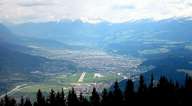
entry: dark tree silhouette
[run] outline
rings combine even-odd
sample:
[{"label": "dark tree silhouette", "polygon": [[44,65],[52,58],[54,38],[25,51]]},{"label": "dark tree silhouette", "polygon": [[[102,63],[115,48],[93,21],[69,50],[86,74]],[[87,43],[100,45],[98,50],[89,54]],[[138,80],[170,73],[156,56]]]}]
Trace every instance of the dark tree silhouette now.
[{"label": "dark tree silhouette", "polygon": [[101,104],[103,106],[108,106],[109,105],[109,101],[107,89],[105,87],[102,92],[102,93],[101,97],[102,95]]},{"label": "dark tree silhouette", "polygon": [[83,94],[81,93],[80,92],[79,101],[79,105],[82,106],[83,106],[84,98]]},{"label": "dark tree silhouette", "polygon": [[153,82],[154,84],[154,77],[152,73],[151,77],[150,86],[149,84],[149,89],[153,89],[154,85]]},{"label": "dark tree silhouette", "polygon": [[1,101],[0,105],[3,106],[16,106],[17,104],[16,105],[16,100],[13,98],[11,98],[7,95],[5,95],[4,98],[1,99]]},{"label": "dark tree silhouette", "polygon": [[78,100],[77,96],[73,87],[72,90],[69,91],[67,100],[68,106],[77,106],[79,101]]},{"label": "dark tree silhouette", "polygon": [[109,91],[107,98],[107,104],[108,102],[109,106],[113,106],[114,104],[113,98],[114,100],[113,96],[113,92],[111,91]]},{"label": "dark tree silhouette", "polygon": [[24,106],[24,99],[22,95],[19,105],[20,106]]},{"label": "dark tree silhouette", "polygon": [[89,102],[88,101],[83,95],[84,94],[80,93],[79,100],[79,106],[90,106]]},{"label": "dark tree silhouette", "polygon": [[65,94],[63,88],[62,89],[60,96],[59,102],[61,106],[66,106],[66,101]]},{"label": "dark tree silhouette", "polygon": [[90,101],[92,105],[93,106],[100,106],[100,97],[97,91],[96,92],[96,88],[94,86],[92,93],[91,98],[90,96]]},{"label": "dark tree silhouette", "polygon": [[37,99],[35,103],[34,101],[34,106],[45,106],[46,105],[45,98],[42,93],[40,89],[39,89],[37,93],[36,98]]},{"label": "dark tree silhouette", "polygon": [[[56,95],[54,90],[52,88],[49,94],[48,100],[48,104],[51,106],[56,106]],[[58,94],[58,96],[59,96],[59,95]]]},{"label": "dark tree silhouette", "polygon": [[25,101],[24,106],[32,106],[32,104],[30,100],[30,99],[27,98]]},{"label": "dark tree silhouette", "polygon": [[[58,92],[56,93],[55,102],[55,106],[65,106],[66,105],[65,100],[64,94],[63,90],[60,94],[60,92]],[[63,92],[63,95],[62,93]]]},{"label": "dark tree silhouette", "polygon": [[[165,77],[160,77],[159,81],[157,81],[157,86],[153,86],[153,77],[151,77],[151,81],[148,87],[145,85],[143,76],[140,76],[139,85],[140,86],[136,87],[133,85],[135,85],[133,81],[129,79],[130,80],[127,80],[126,86],[124,90],[124,94],[122,96],[122,92],[117,81],[113,84],[113,89],[109,89],[108,93],[107,89],[103,89],[103,91],[101,95],[97,92],[95,88],[94,87],[90,97],[87,101],[88,95],[85,96],[81,93],[78,98],[73,87],[69,92],[68,96],[66,98],[63,90],[63,88],[61,92],[54,93],[56,92],[52,89],[48,95],[46,100],[41,91],[42,90],[38,90],[36,97],[36,101],[35,101],[33,106],[123,106],[144,105],[174,105],[190,105],[192,104],[191,99],[192,101],[192,79],[188,76],[186,76],[186,78],[185,85],[181,86],[173,81],[169,80]],[[15,99],[10,97],[6,94],[4,97],[0,99],[0,106],[32,106],[30,99],[26,99],[22,97],[21,98],[19,104],[18,102],[17,104]],[[136,88],[139,90],[134,90]]]},{"label": "dark tree silhouette", "polygon": [[116,81],[114,85],[113,97],[113,101],[114,105],[123,105],[121,104],[123,100],[123,98],[122,93],[120,87],[119,89],[119,85],[117,81]]},{"label": "dark tree silhouette", "polygon": [[134,89],[134,85],[131,79],[128,79],[127,82],[124,94],[125,104],[128,105],[128,104],[133,105],[134,95],[135,97]]},{"label": "dark tree silhouette", "polygon": [[138,94],[140,96],[144,96],[145,94],[143,93],[146,93],[146,86],[144,80],[144,76],[142,75],[140,75],[139,83]]},{"label": "dark tree silhouette", "polygon": [[4,106],[4,102],[2,98],[0,101],[0,106]]}]

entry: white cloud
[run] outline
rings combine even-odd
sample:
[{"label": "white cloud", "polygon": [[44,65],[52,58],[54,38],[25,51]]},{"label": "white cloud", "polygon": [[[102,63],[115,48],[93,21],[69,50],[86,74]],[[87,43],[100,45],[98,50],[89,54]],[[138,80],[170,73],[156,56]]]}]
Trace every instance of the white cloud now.
[{"label": "white cloud", "polygon": [[73,20],[80,19],[85,22],[98,23],[96,22],[106,21],[114,23],[124,22],[143,19],[148,19],[159,20],[171,18],[192,17],[192,0],[0,0],[0,21],[17,22],[30,22],[28,21],[36,22],[62,20]]}]

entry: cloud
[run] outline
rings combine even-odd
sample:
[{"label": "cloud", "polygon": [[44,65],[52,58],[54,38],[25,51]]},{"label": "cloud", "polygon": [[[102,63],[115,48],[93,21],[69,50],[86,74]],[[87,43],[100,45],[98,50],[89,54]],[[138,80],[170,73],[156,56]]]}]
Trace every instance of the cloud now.
[{"label": "cloud", "polygon": [[112,9],[115,10],[122,10],[127,9],[130,10],[128,9],[132,10],[136,8],[135,7],[131,5],[123,5],[125,6],[121,5],[123,6],[113,6]]},{"label": "cloud", "polygon": [[22,2],[18,3],[19,6],[28,7],[35,6],[33,7],[38,6],[51,5],[50,3],[44,2],[46,3],[40,2],[35,2],[32,1],[28,2]]},{"label": "cloud", "polygon": [[144,19],[161,20],[171,18],[192,17],[192,0],[0,0],[0,20],[5,21],[18,23],[27,22],[41,22],[52,21],[71,20],[75,20],[79,19],[85,22],[95,23],[105,21],[113,23],[119,23],[123,22],[139,20]]}]

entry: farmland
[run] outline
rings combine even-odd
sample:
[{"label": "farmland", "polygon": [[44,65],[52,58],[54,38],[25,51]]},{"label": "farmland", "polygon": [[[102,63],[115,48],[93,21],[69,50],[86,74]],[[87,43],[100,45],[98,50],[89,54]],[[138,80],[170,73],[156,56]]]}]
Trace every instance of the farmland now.
[{"label": "farmland", "polygon": [[[25,73],[21,78],[22,73],[17,73],[20,79],[19,83],[15,83],[14,86],[10,87],[9,91],[13,89],[17,85],[25,83],[26,85],[18,90],[9,94],[16,97],[24,96],[29,97],[35,97],[35,92],[40,88],[46,95],[52,88],[58,91],[63,88],[66,92],[73,87],[75,88],[78,93],[82,92],[82,93],[86,94],[90,93],[93,87],[96,87],[100,91],[104,88],[109,88],[114,81],[119,80],[130,78],[135,78],[140,74],[152,69],[152,67],[148,66],[140,66],[143,60],[138,58],[130,57],[125,57],[113,54],[107,53],[103,51],[99,50],[85,50],[83,51],[79,50],[75,50],[59,49],[51,50],[47,48],[37,47],[39,48],[33,48],[33,51],[29,52],[33,55],[41,56],[53,60],[40,65],[42,66],[39,70],[35,70],[30,72],[31,79],[35,79],[37,81],[30,80],[26,80]],[[71,65],[76,67],[67,68],[70,70],[66,70],[63,66],[66,64],[73,64]],[[62,61],[70,61],[70,63],[62,63]],[[9,81],[15,81],[10,76]],[[59,61],[61,62],[55,62],[55,60]],[[27,72],[26,75],[30,75]]]}]

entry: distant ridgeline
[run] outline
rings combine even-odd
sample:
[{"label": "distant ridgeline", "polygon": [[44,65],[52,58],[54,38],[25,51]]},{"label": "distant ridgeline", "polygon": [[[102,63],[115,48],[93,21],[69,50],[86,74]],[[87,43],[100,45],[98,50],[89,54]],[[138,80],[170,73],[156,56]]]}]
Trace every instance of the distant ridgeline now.
[{"label": "distant ridgeline", "polygon": [[110,90],[104,89],[102,93],[97,92],[95,88],[93,88],[92,95],[91,93],[89,97],[85,96],[81,93],[78,96],[73,88],[69,91],[67,95],[66,96],[63,90],[63,88],[61,92],[56,92],[53,90],[50,91],[49,95],[45,97],[42,93],[39,89],[36,95],[36,100],[33,104],[28,97],[27,98],[21,97],[21,101],[17,103],[15,99],[6,95],[0,99],[0,106],[122,106],[145,105],[177,105],[185,105],[192,104],[191,99],[192,101],[192,78],[187,75],[186,77],[185,84],[184,86],[180,86],[177,82],[170,81],[165,77],[161,77],[158,81],[154,81],[153,76],[151,78],[151,83],[147,86],[144,81],[144,78],[141,74],[139,82],[139,85],[135,91],[134,88],[135,90],[134,82],[128,78],[127,83],[124,92],[121,90],[117,81],[115,82],[112,90]]}]

